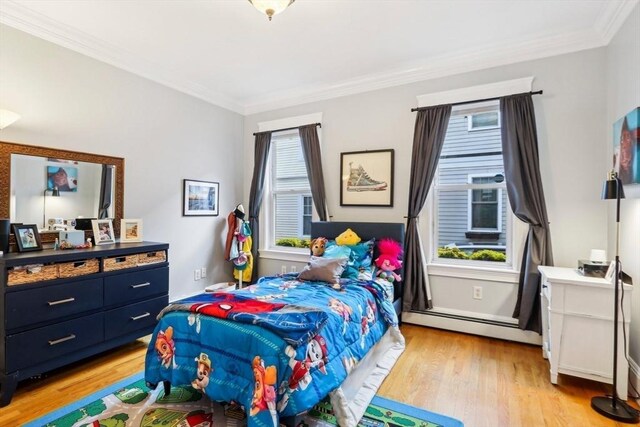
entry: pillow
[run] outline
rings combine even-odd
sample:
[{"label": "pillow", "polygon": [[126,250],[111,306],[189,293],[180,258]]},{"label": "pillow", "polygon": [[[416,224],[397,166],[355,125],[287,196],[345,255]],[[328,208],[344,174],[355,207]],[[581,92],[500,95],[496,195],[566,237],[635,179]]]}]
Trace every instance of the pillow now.
[{"label": "pillow", "polygon": [[345,258],[350,259],[352,251],[350,247],[344,246],[339,246],[335,244],[335,241],[328,241],[325,246],[324,252],[322,256],[326,258]]},{"label": "pillow", "polygon": [[336,241],[328,241],[325,251],[325,256],[329,253],[339,253],[343,256],[349,256],[349,261],[342,275],[343,278],[347,278],[365,280],[369,280],[372,276],[372,265],[373,251],[375,240],[371,240],[353,245],[343,246],[339,246]]},{"label": "pillow", "polygon": [[346,257],[340,258],[331,258],[311,256],[310,260],[308,263],[298,276],[298,280],[320,281],[333,284],[338,282],[348,260]]},{"label": "pillow", "polygon": [[335,240],[338,245],[354,245],[360,242],[361,238],[354,232],[349,228],[346,230],[338,236],[337,236]]}]

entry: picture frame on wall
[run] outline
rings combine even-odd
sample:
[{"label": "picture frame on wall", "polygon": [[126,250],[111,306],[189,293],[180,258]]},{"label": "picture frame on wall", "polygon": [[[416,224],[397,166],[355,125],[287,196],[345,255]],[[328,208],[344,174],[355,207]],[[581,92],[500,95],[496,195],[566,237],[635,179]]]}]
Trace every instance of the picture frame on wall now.
[{"label": "picture frame on wall", "polygon": [[340,206],[389,207],[393,207],[394,153],[393,149],[376,150],[341,153]]},{"label": "picture frame on wall", "polygon": [[110,219],[98,219],[96,220],[91,220],[93,232],[95,244],[98,245],[110,244],[115,243],[115,237],[112,220]]},{"label": "picture frame on wall", "polygon": [[120,236],[120,243],[143,242],[143,224],[141,219],[121,219]]},{"label": "picture frame on wall", "polygon": [[613,124],[613,169],[617,174],[624,188],[626,198],[640,198],[640,107],[636,107]]},{"label": "picture frame on wall", "polygon": [[13,224],[12,226],[18,252],[39,251],[43,249],[40,236],[37,225],[33,224]]},{"label": "picture frame on wall", "polygon": [[219,183],[215,182],[184,179],[183,198],[183,216],[219,216]]}]

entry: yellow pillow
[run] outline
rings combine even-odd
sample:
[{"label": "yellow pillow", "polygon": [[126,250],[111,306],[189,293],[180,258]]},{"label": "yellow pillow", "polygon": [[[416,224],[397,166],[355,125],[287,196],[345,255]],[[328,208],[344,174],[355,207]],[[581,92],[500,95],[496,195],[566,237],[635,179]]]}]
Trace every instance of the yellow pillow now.
[{"label": "yellow pillow", "polygon": [[354,232],[349,228],[348,229],[335,238],[336,244],[344,246],[347,245],[355,245],[361,241],[361,238]]}]

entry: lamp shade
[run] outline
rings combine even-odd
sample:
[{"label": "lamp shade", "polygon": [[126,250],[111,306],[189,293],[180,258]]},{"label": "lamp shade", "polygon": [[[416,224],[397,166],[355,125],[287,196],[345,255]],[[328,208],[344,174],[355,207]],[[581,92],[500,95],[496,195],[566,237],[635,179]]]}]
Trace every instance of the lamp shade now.
[{"label": "lamp shade", "polygon": [[610,199],[617,199],[618,195],[618,190],[620,193],[619,198],[621,199],[625,198],[623,186],[617,182],[619,178],[615,177],[612,179],[605,180],[602,191],[601,199],[605,200]]},{"label": "lamp shade", "polygon": [[1,130],[10,125],[16,121],[22,117],[18,114],[12,111],[4,109],[0,109],[0,130]]},{"label": "lamp shade", "polygon": [[273,16],[278,14],[285,10],[288,6],[292,4],[295,0],[248,0],[253,6],[261,12],[267,15],[271,22]]},{"label": "lamp shade", "polygon": [[54,187],[52,190],[52,196],[54,197],[58,197],[60,196],[60,192],[58,188],[59,187]]}]

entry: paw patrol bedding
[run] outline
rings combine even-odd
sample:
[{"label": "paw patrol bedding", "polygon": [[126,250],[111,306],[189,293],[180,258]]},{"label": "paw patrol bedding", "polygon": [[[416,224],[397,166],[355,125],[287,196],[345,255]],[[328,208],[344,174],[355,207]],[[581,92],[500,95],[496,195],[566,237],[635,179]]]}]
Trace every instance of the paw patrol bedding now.
[{"label": "paw patrol bedding", "polygon": [[230,293],[206,294],[171,305],[161,313],[146,356],[145,380],[154,385],[166,380],[175,385],[190,384],[206,393],[212,400],[241,403],[245,408],[249,426],[279,426],[279,416],[291,416],[306,411],[340,385],[390,327],[397,330],[397,317],[381,286],[372,281],[342,280],[340,289],[335,289],[323,282],[299,282],[292,276],[262,278],[258,284]]}]

